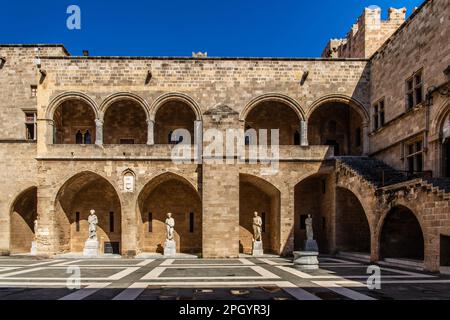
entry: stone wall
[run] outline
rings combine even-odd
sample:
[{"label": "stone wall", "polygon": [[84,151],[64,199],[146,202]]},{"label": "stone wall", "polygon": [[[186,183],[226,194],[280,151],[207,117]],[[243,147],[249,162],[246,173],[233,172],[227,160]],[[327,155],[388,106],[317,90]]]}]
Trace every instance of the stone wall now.
[{"label": "stone wall", "polygon": [[381,9],[375,5],[364,9],[363,13],[358,19],[357,23],[353,25],[345,39],[331,39],[328,43],[323,52],[321,57],[338,58],[370,58],[382,45],[405,21],[406,8],[397,9],[393,8],[389,8],[388,14],[388,18],[385,22],[381,18]]},{"label": "stone wall", "polygon": [[[371,105],[384,97],[386,127],[373,133],[370,139],[371,153],[379,153],[378,157],[397,168],[402,170],[403,164],[403,159],[393,159],[392,154],[398,154],[399,143],[414,135],[419,135],[428,130],[433,131],[434,121],[443,102],[433,104],[428,111],[424,103],[409,111],[406,106],[406,81],[414,72],[422,70],[424,100],[429,87],[438,86],[449,80],[443,72],[450,64],[450,44],[448,40],[449,36],[450,24],[448,17],[450,10],[450,2],[443,0],[436,0],[432,1],[426,1],[386,44],[381,47],[371,60]],[[436,167],[430,168],[435,156],[428,151],[425,155],[425,167],[439,173]]]}]

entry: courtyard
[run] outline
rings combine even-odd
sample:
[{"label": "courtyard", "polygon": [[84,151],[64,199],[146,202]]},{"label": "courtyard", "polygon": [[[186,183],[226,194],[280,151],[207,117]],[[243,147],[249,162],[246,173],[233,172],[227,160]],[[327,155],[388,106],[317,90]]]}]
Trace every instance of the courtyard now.
[{"label": "courtyard", "polygon": [[[293,266],[292,259],[273,256],[266,256],[262,258],[247,257],[232,259],[54,259],[45,260],[27,257],[0,257],[0,300],[241,300],[427,300],[450,300],[450,276],[436,274],[384,265],[380,265],[381,273],[381,289],[370,289],[366,286],[369,275],[366,270],[369,265],[358,261],[328,256],[320,257],[320,270],[306,272],[297,270]],[[79,281],[79,287],[72,289]]]}]

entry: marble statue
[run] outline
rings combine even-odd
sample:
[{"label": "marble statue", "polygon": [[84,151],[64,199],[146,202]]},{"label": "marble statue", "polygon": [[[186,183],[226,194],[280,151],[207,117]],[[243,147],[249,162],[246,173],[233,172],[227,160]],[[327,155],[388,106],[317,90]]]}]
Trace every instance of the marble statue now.
[{"label": "marble statue", "polygon": [[254,241],[261,241],[262,231],[262,220],[260,216],[258,216],[258,212],[254,212],[253,223],[253,227]]},{"label": "marble statue", "polygon": [[307,219],[305,220],[306,228],[306,232],[307,240],[313,240],[314,236],[313,232],[312,219],[311,215],[309,214]]},{"label": "marble statue", "polygon": [[99,242],[97,239],[97,233],[96,228],[98,223],[98,219],[96,215],[95,214],[95,210],[91,209],[90,214],[88,218],[89,228],[89,234],[88,238],[85,243],[85,248],[84,246],[83,254],[84,256],[95,257],[99,255]]},{"label": "marble statue", "polygon": [[167,217],[165,221],[166,229],[166,240],[173,240],[174,238],[174,230],[175,222],[173,218],[172,217],[172,213],[168,212],[170,213],[167,213]]},{"label": "marble statue", "polygon": [[90,214],[88,218],[89,228],[89,240],[97,240],[97,235],[96,228],[98,223],[98,219],[96,215],[95,214],[95,210],[91,209],[93,210],[90,210]]}]

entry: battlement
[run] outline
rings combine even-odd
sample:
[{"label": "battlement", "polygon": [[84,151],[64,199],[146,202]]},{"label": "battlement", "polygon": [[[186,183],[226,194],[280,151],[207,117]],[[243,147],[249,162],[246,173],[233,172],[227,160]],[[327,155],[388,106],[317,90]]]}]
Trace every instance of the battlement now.
[{"label": "battlement", "polygon": [[381,14],[382,12],[381,8],[377,6],[371,6],[365,8],[362,14],[347,34],[346,38],[338,39],[331,39],[328,43],[323,52],[321,57],[330,58],[369,58],[396,30],[405,22],[406,16],[406,8],[401,8],[397,9],[392,7],[388,9],[388,16],[387,20],[382,20]]}]

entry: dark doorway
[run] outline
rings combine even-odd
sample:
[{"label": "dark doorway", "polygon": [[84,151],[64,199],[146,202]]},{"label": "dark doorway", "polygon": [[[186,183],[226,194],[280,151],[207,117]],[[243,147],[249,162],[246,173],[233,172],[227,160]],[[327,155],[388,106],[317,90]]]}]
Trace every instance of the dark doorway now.
[{"label": "dark doorway", "polygon": [[440,265],[443,266],[450,266],[450,236],[441,235],[440,238]]}]

